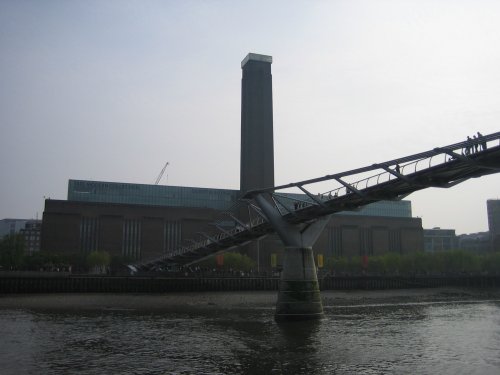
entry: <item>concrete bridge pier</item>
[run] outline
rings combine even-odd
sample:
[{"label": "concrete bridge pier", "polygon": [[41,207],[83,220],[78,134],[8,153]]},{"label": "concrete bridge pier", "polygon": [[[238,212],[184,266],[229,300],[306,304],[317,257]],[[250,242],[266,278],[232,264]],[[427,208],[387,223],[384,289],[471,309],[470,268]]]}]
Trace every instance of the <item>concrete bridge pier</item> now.
[{"label": "concrete bridge pier", "polygon": [[310,223],[299,225],[292,225],[284,220],[283,218],[261,193],[254,198],[285,245],[284,259],[278,295],[275,317],[277,322],[286,321],[320,319],[323,315],[323,310],[313,253],[312,246],[324,228],[329,219],[328,216]]},{"label": "concrete bridge pier", "polygon": [[281,276],[275,315],[276,321],[306,320],[322,318],[323,310],[312,247],[293,247],[289,246],[285,248],[283,270]]}]

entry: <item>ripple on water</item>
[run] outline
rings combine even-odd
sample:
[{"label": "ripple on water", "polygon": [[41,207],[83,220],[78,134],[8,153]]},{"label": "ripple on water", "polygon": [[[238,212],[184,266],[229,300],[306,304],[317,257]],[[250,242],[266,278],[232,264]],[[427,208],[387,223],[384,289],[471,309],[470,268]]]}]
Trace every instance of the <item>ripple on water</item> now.
[{"label": "ripple on water", "polygon": [[2,374],[192,374],[367,374],[434,373],[449,374],[464,373],[479,374],[500,373],[500,303],[483,301],[476,303],[398,304],[331,307],[325,309],[325,318],[320,321],[277,325],[273,319],[273,311],[266,309],[252,309],[196,311],[188,313],[158,313],[150,314],[131,311],[71,312],[33,312],[18,310],[0,310],[0,362],[3,366]]}]

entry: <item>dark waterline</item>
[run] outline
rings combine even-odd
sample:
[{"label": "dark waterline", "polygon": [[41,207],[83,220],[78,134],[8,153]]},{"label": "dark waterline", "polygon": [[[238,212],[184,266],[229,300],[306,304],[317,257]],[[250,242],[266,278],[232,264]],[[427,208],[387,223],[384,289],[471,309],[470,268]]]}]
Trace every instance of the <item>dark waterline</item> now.
[{"label": "dark waterline", "polygon": [[407,301],[409,303],[388,303],[348,306],[326,306],[324,319],[316,322],[276,324],[273,318],[274,308],[196,309],[180,312],[147,312],[121,308],[96,311],[69,311],[0,309],[0,374],[354,374],[500,374],[500,301],[456,301],[420,303]]}]

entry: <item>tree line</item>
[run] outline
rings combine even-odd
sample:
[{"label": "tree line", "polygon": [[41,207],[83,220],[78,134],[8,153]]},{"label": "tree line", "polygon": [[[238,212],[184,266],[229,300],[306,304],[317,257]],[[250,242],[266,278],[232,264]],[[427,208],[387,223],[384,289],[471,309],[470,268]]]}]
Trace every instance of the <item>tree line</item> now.
[{"label": "tree line", "polygon": [[363,257],[364,256],[346,257],[327,257],[324,262],[323,273],[329,273],[335,275],[358,275],[362,274],[375,275],[448,275],[471,274],[500,274],[500,252],[477,254],[462,250],[452,250],[452,251],[429,253],[421,251],[405,254],[401,254],[390,252],[383,255]]},{"label": "tree line", "polygon": [[[462,250],[455,250],[446,252],[428,253],[422,251],[405,254],[389,252],[383,255],[375,256],[325,257],[323,265],[320,269],[321,274],[342,275],[446,275],[469,274],[500,274],[500,252],[478,254]],[[114,270],[124,269],[124,265],[132,263],[133,259],[121,256],[111,256],[107,251],[95,251],[88,253],[61,254],[46,252],[37,252],[30,255],[25,254],[24,237],[18,234],[4,236],[0,241],[0,269],[5,270],[62,271],[104,273]],[[209,269],[237,270],[247,272],[254,271],[256,267],[256,262],[246,255],[235,252],[224,254],[222,264],[215,256],[197,264],[197,266]]]},{"label": "tree line", "polygon": [[24,237],[20,234],[6,235],[0,242],[0,266],[2,270],[19,270],[63,272],[62,271],[85,273],[106,273],[111,268],[123,268],[125,264],[129,263],[133,260],[122,256],[111,256],[107,251],[93,251],[89,253],[65,253],[43,252],[35,252],[30,255],[25,253]]}]

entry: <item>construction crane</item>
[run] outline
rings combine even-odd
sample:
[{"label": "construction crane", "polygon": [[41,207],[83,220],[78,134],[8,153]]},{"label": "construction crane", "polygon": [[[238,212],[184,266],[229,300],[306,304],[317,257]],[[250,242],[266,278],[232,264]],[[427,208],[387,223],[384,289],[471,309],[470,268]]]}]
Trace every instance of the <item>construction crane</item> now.
[{"label": "construction crane", "polygon": [[154,183],[154,185],[158,185],[166,169],[169,164],[169,162],[166,162],[166,163],[159,174]]}]

